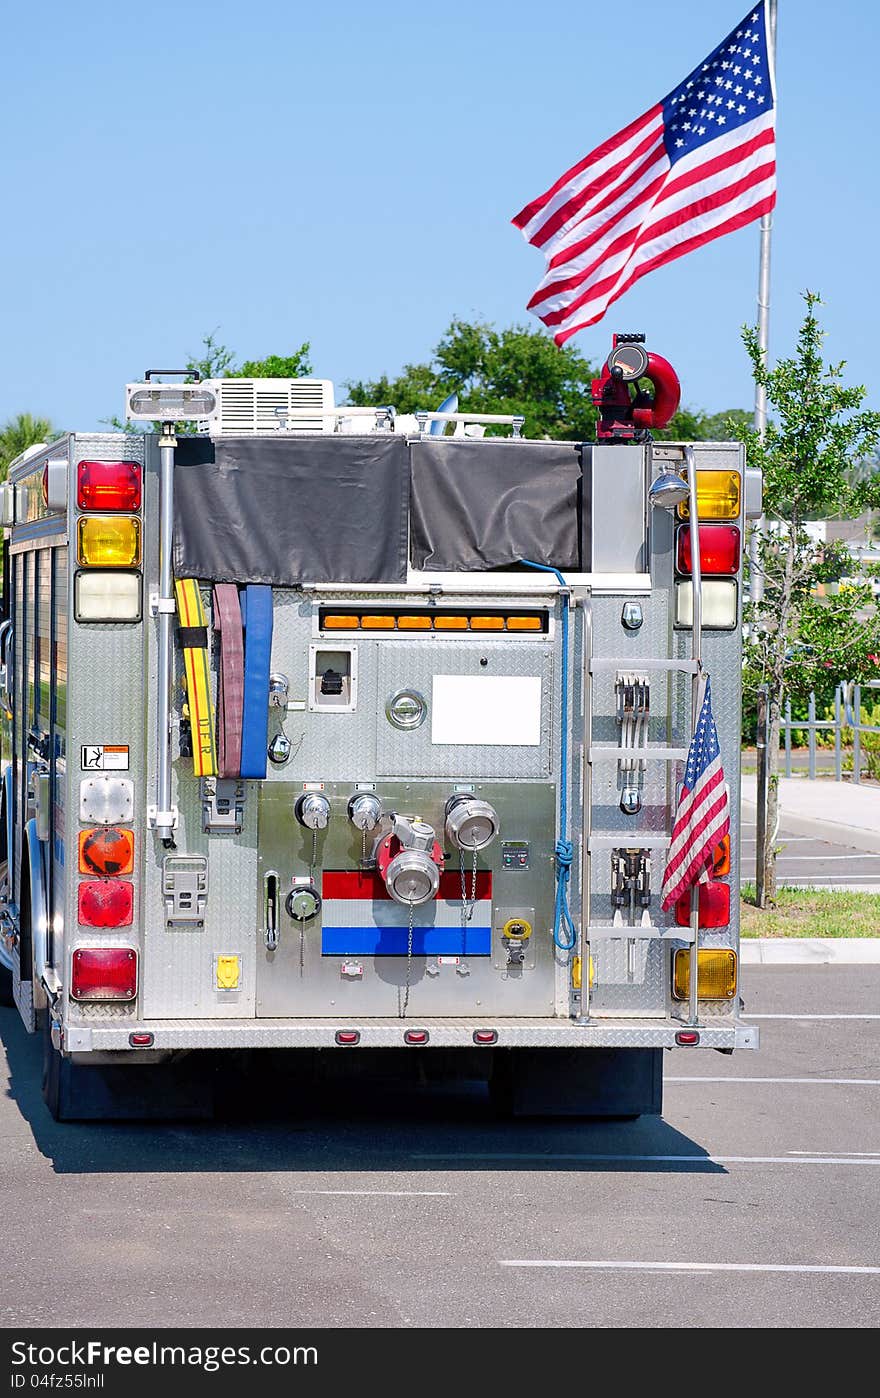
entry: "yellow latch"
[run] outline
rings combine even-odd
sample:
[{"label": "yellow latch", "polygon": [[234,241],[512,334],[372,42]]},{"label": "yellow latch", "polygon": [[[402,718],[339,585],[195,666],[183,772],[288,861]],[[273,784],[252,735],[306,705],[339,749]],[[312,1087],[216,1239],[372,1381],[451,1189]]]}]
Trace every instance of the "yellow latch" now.
[{"label": "yellow latch", "polygon": [[218,955],[216,972],[217,988],[221,990],[233,990],[239,988],[241,968],[239,955]]},{"label": "yellow latch", "polygon": [[[572,987],[580,991],[582,982],[581,973],[581,957],[575,956],[572,962]],[[589,988],[592,989],[594,984],[594,965],[592,956],[589,957]]]}]

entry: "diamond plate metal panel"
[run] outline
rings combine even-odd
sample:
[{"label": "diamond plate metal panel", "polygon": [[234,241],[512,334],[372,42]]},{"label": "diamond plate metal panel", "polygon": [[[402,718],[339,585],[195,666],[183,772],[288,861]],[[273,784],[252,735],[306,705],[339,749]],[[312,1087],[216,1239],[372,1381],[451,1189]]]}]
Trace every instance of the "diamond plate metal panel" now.
[{"label": "diamond plate metal panel", "polygon": [[[377,776],[516,778],[533,779],[550,776],[551,768],[551,746],[556,698],[553,681],[553,653],[550,642],[516,642],[507,637],[476,645],[472,643],[384,641],[381,645],[378,664],[378,709],[383,711],[386,700],[401,689],[413,689],[423,694],[429,705],[428,720],[420,727],[405,733],[398,730],[383,717],[378,722],[377,753]],[[517,677],[538,676],[542,680],[540,746],[517,745],[493,746],[434,744],[431,737],[431,698],[434,675]]]},{"label": "diamond plate metal panel", "polygon": [[[288,1021],[145,1021],[136,1026],[153,1033],[156,1049],[241,1048],[336,1048],[334,1034],[339,1027],[360,1030],[362,1047],[404,1047],[403,1032],[415,1022],[393,1024],[340,1016],[338,1020]],[[569,1022],[516,1021],[472,1018],[466,1021],[422,1019],[417,1024],[429,1031],[428,1048],[472,1048],[475,1029],[497,1028],[497,1047],[572,1047],[673,1048],[678,1024],[657,1024],[638,1019],[624,1025],[606,1021],[580,1025]],[[757,1048],[758,1030],[727,1017],[726,1021],[701,1029],[701,1045],[706,1048]],[[131,1025],[123,1029],[100,1026],[73,1033],[67,1044],[72,1053],[126,1048]]]}]

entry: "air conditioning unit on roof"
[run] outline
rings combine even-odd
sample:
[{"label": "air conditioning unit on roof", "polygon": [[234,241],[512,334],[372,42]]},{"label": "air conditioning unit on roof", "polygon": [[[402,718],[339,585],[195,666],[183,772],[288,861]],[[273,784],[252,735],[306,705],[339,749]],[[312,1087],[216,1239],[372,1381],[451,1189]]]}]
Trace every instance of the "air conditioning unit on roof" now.
[{"label": "air conditioning unit on roof", "polygon": [[335,426],[333,381],[311,378],[293,379],[272,379],[225,378],[209,381],[208,386],[216,395],[217,403],[215,411],[198,426],[212,436],[236,434],[269,434],[283,430],[294,433],[333,433]]}]

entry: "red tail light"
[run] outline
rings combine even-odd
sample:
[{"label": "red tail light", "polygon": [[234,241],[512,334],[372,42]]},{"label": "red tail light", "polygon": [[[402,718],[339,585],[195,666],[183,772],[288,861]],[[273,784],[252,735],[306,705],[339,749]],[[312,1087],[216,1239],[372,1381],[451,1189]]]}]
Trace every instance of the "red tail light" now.
[{"label": "red tail light", "polygon": [[675,1035],[675,1041],[678,1046],[695,1046],[699,1045],[700,1039],[700,1034],[696,1031],[678,1031]]},{"label": "red tail light", "polygon": [[429,1034],[427,1030],[419,1029],[405,1031],[404,1038],[405,1043],[409,1045],[423,1045],[428,1043],[429,1039]]},{"label": "red tail light", "polygon": [[114,927],[131,926],[133,919],[133,883],[118,879],[82,881],[78,889],[78,920],[81,925],[93,927]]},{"label": "red tail light", "polygon": [[[702,573],[707,576],[732,575],[737,574],[740,564],[741,538],[738,526],[723,524],[700,524],[699,529],[700,551],[700,562]],[[679,573],[689,575],[692,569],[690,525],[680,527],[678,534],[676,566]]]},{"label": "red tail light", "polygon": [[105,947],[83,948],[74,949],[72,958],[71,997],[75,1000],[133,1000],[137,992],[137,952],[129,947]]},{"label": "red tail light", "polygon": [[496,1030],[487,1029],[475,1030],[473,1034],[473,1040],[476,1045],[490,1045],[497,1042],[498,1035]]},{"label": "red tail light", "polygon": [[110,511],[114,510],[137,511],[141,506],[141,465],[131,461],[110,462],[94,461],[81,461],[77,467],[77,489],[78,505],[80,509]]},{"label": "red tail light", "polygon": [[336,1044],[340,1046],[356,1046],[360,1040],[360,1032],[353,1030],[341,1030],[336,1032],[335,1037]]},{"label": "red tail light", "polygon": [[[699,886],[699,927],[704,928],[711,928],[728,926],[730,922],[730,885],[723,883],[711,881]],[[677,902],[675,908],[676,925],[683,927],[690,926],[690,894],[686,893]]]}]

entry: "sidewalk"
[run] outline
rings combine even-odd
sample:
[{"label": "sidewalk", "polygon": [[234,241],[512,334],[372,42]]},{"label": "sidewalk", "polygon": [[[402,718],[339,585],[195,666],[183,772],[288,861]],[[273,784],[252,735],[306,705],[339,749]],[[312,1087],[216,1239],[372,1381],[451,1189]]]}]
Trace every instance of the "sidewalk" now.
[{"label": "sidewalk", "polygon": [[[779,781],[779,798],[782,824],[792,833],[810,835],[871,853],[880,852],[880,787],[821,779],[811,781],[805,778],[783,777]],[[756,810],[756,775],[746,773],[742,779],[742,812],[745,820],[754,822]]]}]

